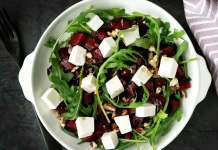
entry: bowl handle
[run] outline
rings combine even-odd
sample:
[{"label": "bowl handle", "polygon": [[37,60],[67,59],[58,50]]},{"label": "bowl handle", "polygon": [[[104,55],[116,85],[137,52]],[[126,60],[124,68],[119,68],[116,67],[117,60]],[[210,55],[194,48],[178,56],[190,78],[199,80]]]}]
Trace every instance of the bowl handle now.
[{"label": "bowl handle", "polygon": [[21,68],[18,76],[19,82],[23,91],[24,95],[26,98],[28,100],[32,102],[33,102],[32,85],[32,70],[33,62],[35,54],[35,52],[32,52],[32,53],[28,55],[25,59],[23,63],[23,66]]},{"label": "bowl handle", "polygon": [[207,67],[206,62],[204,58],[202,56],[198,55],[199,71],[199,88],[198,97],[197,104],[199,103],[206,97],[207,93],[207,92],[209,89],[212,79],[211,75]]}]

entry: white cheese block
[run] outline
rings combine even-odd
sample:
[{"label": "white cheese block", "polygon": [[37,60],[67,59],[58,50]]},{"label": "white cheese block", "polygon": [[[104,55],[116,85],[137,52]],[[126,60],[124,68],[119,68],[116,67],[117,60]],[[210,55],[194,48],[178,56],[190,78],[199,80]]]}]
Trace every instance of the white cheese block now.
[{"label": "white cheese block", "polygon": [[104,23],[100,18],[98,15],[90,15],[90,21],[87,22],[87,24],[93,31],[97,31]]},{"label": "white cheese block", "polygon": [[78,117],[76,121],[75,122],[77,129],[78,137],[79,139],[92,135],[94,131],[94,118],[92,117]]},{"label": "white cheese block", "polygon": [[119,116],[114,118],[115,122],[119,128],[119,129],[122,135],[123,134],[124,134],[132,131],[132,127],[131,127],[129,115],[125,115],[123,116]]},{"label": "white cheese block", "polygon": [[158,75],[160,75],[162,77],[171,78],[175,78],[176,72],[177,72],[178,64],[174,58],[166,57],[162,56],[159,69],[158,71]]},{"label": "white cheese block", "polygon": [[86,56],[86,49],[85,49],[82,47],[78,45],[77,45],[73,47],[68,61],[73,64],[77,66],[81,66],[84,65]]},{"label": "white cheese block", "polygon": [[145,104],[141,106],[136,108],[136,112],[135,116],[140,117],[146,117],[155,116],[156,112],[156,106],[152,104],[148,103],[145,103]]},{"label": "white cheese block", "polygon": [[136,39],[140,38],[139,29],[137,28],[136,30],[128,32],[123,33],[121,36],[123,39],[123,43],[124,41],[125,46],[129,46],[131,44],[136,41]]},{"label": "white cheese block", "polygon": [[106,87],[109,94],[111,98],[113,98],[122,93],[123,91],[124,93],[124,88],[122,84],[117,75],[115,76],[106,83]]},{"label": "white cheese block", "polygon": [[153,75],[148,69],[146,66],[142,65],[137,71],[134,75],[132,79],[132,81],[136,83],[138,85],[136,86],[141,86],[141,83],[145,84],[152,76]]},{"label": "white cheese block", "polygon": [[53,88],[49,88],[41,97],[41,98],[46,104],[50,109],[56,109],[58,105],[62,102],[63,99],[62,99],[57,91]]},{"label": "white cheese block", "polygon": [[104,133],[102,137],[101,138],[103,144],[105,149],[112,149],[116,148],[117,144],[118,146],[119,140],[116,132],[112,131],[110,132]]},{"label": "white cheese block", "polygon": [[103,57],[105,58],[109,57],[114,53],[114,49],[116,49],[116,44],[115,40],[111,37],[108,37],[106,38],[100,43],[99,48],[101,52]]},{"label": "white cheese block", "polygon": [[96,82],[96,78],[92,75],[88,75],[88,76],[82,79],[82,81],[81,88],[87,92],[90,93],[94,92],[96,89],[96,85],[95,87]]}]

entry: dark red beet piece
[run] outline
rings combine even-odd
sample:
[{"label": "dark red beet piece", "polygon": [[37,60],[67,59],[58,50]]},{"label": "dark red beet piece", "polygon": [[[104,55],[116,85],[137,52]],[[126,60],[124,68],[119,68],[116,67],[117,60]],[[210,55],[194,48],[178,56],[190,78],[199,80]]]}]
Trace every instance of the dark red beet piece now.
[{"label": "dark red beet piece", "polygon": [[68,60],[63,59],[61,62],[62,67],[68,72],[70,72],[74,67],[74,65],[69,62],[68,61]]},{"label": "dark red beet piece", "polygon": [[106,39],[107,35],[105,29],[101,28],[98,30],[97,29],[97,33],[96,33],[99,41],[102,41],[105,37]]},{"label": "dark red beet piece", "polygon": [[71,120],[67,122],[67,129],[68,129],[73,132],[77,132],[77,130],[75,122],[77,120]]},{"label": "dark red beet piece", "polygon": [[97,114],[99,115],[103,115],[103,113],[102,109],[98,106],[97,109]]},{"label": "dark red beet piece", "polygon": [[99,49],[95,49],[97,50],[91,51],[92,56],[92,60],[91,58],[93,64],[98,64],[103,62],[103,57],[100,50]]},{"label": "dark red beet piece", "polygon": [[176,76],[178,79],[182,79],[184,75],[181,67],[182,66],[178,66],[176,74]]},{"label": "dark red beet piece", "polygon": [[167,55],[168,57],[172,57],[176,54],[177,50],[177,48],[176,44],[172,43],[168,43],[170,44],[165,44],[162,46],[160,47],[162,47],[160,51],[161,55]]},{"label": "dark red beet piece", "polygon": [[64,47],[62,48],[58,51],[61,59],[63,59],[68,60],[70,55],[68,52],[68,47]]},{"label": "dark red beet piece", "polygon": [[174,97],[170,97],[169,104],[171,111],[177,110],[180,106],[180,101]]},{"label": "dark red beet piece", "polygon": [[70,72],[74,67],[74,65],[69,62],[68,61],[70,54],[68,52],[68,47],[64,47],[60,49],[59,52],[61,60],[61,64],[64,69],[68,72]]},{"label": "dark red beet piece", "polygon": [[58,111],[59,114],[62,114],[67,112],[66,106],[64,102],[63,101],[57,106],[56,111]]},{"label": "dark red beet piece", "polygon": [[138,26],[139,24],[139,30],[140,36],[143,36],[147,33],[148,29],[147,25],[144,23],[142,22],[144,22],[142,18],[138,18],[137,21]]},{"label": "dark red beet piece", "polygon": [[70,81],[69,85],[79,85],[79,79],[80,71],[78,70],[76,71],[75,71],[73,79]]},{"label": "dark red beet piece", "polygon": [[137,87],[135,83],[133,82],[131,82],[127,87],[125,90],[125,97],[128,98],[134,98],[136,95],[136,89]]},{"label": "dark red beet piece", "polygon": [[133,128],[142,127],[144,122],[144,119],[146,118],[142,117],[131,116],[130,119],[131,124]]},{"label": "dark red beet piece", "polygon": [[71,38],[69,42],[69,44],[74,45],[80,45],[81,46],[86,38],[86,35],[82,33],[74,33]]},{"label": "dark red beet piece", "polygon": [[141,66],[142,64],[142,57],[137,57],[137,62],[136,62],[138,66]]},{"label": "dark red beet piece", "polygon": [[161,89],[164,85],[165,87],[167,83],[166,79],[159,77],[161,78],[156,78],[155,81],[155,86],[157,87],[161,87]]},{"label": "dark red beet piece", "polygon": [[184,79],[179,81],[179,87],[180,85],[179,91],[182,91],[187,89],[191,87],[190,81],[188,79]]},{"label": "dark red beet piece", "polygon": [[128,79],[132,77],[133,75],[129,69],[124,68],[118,72],[120,72],[119,78],[120,77],[122,79]]},{"label": "dark red beet piece", "polygon": [[83,96],[83,103],[86,105],[90,105],[94,103],[94,94],[92,93],[84,93]]},{"label": "dark red beet piece", "polygon": [[135,108],[129,108],[128,110],[129,114],[135,114]]},{"label": "dark red beet piece", "polygon": [[86,68],[84,72],[84,75],[85,77],[94,72],[94,69],[91,67],[87,68]]},{"label": "dark red beet piece", "polygon": [[88,36],[84,42],[84,47],[89,51],[91,51],[97,48],[98,46],[97,42],[93,39],[89,37]]},{"label": "dark red beet piece", "polygon": [[157,105],[157,111],[159,111],[163,106],[165,102],[165,97],[161,95],[158,95],[154,93],[150,93],[149,98],[147,102],[153,104]]},{"label": "dark red beet piece", "polygon": [[112,30],[117,29],[123,30],[121,29],[127,29],[132,27],[132,21],[129,20],[125,18],[120,17],[122,18],[115,18],[109,21],[108,28]]},{"label": "dark red beet piece", "polygon": [[132,139],[133,136],[131,132],[129,132],[124,134],[121,136],[125,139]]},{"label": "dark red beet piece", "polygon": [[150,80],[148,81],[144,84],[147,89],[151,92],[154,92],[153,82]]}]

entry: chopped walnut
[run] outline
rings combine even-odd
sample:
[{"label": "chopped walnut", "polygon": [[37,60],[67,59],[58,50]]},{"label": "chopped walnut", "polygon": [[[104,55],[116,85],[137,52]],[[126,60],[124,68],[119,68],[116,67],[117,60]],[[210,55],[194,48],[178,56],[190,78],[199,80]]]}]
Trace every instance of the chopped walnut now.
[{"label": "chopped walnut", "polygon": [[153,68],[157,68],[157,66],[158,56],[156,54],[149,62],[149,63]]},{"label": "chopped walnut", "polygon": [[131,65],[130,69],[131,73],[135,73],[136,68],[136,64],[132,65]]},{"label": "chopped walnut", "polygon": [[153,58],[154,57],[152,52],[149,52],[148,55],[148,61],[152,60]]},{"label": "chopped walnut", "polygon": [[122,112],[121,116],[127,115],[128,114],[128,110],[127,109],[123,109]]},{"label": "chopped walnut", "polygon": [[112,112],[112,118],[113,120],[116,116],[116,112],[114,112],[116,111]]},{"label": "chopped walnut", "polygon": [[123,86],[127,85],[126,81],[125,81],[122,79],[120,79],[121,82]]},{"label": "chopped walnut", "polygon": [[156,94],[158,94],[162,92],[162,88],[161,87],[157,87],[156,90]]},{"label": "chopped walnut", "polygon": [[112,76],[113,77],[117,75],[117,71],[115,71]]},{"label": "chopped walnut", "polygon": [[111,111],[115,111],[117,109],[111,104],[109,104],[105,103],[104,106],[105,109]]},{"label": "chopped walnut", "polygon": [[156,52],[156,50],[154,46],[155,45],[150,45],[149,50],[151,52]]},{"label": "chopped walnut", "polygon": [[63,128],[64,127],[66,126],[66,121],[67,123],[66,119],[62,118],[61,117],[60,124]]},{"label": "chopped walnut", "polygon": [[151,121],[147,122],[145,122],[144,125],[145,128],[149,127],[151,123]]},{"label": "chopped walnut", "polygon": [[89,51],[87,54],[86,52],[86,57],[90,59],[92,58],[92,55]]},{"label": "chopped walnut", "polygon": [[158,68],[154,68],[154,75],[157,75],[159,70]]},{"label": "chopped walnut", "polygon": [[97,148],[98,146],[93,140],[90,144],[92,148]]},{"label": "chopped walnut", "polygon": [[186,91],[182,91],[182,99],[188,98],[187,97],[187,95]]},{"label": "chopped walnut", "polygon": [[80,68],[76,66],[70,71],[73,72],[74,72]]},{"label": "chopped walnut", "polygon": [[146,132],[143,128],[136,128],[136,132],[139,134],[143,135],[147,133]]},{"label": "chopped walnut", "polygon": [[172,90],[176,90],[179,89],[179,83],[177,78],[173,78],[170,82],[170,86]]},{"label": "chopped walnut", "polygon": [[112,112],[110,111],[106,111],[106,114],[112,114]]},{"label": "chopped walnut", "polygon": [[118,29],[114,29],[116,30],[112,30],[112,32],[107,32],[107,34],[111,37],[116,38],[117,37],[120,30]]},{"label": "chopped walnut", "polygon": [[122,97],[121,101],[122,99],[122,101],[127,103],[127,101],[128,103],[130,99],[125,97]]},{"label": "chopped walnut", "polygon": [[72,50],[72,46],[70,45],[68,45],[68,53],[71,54]]}]

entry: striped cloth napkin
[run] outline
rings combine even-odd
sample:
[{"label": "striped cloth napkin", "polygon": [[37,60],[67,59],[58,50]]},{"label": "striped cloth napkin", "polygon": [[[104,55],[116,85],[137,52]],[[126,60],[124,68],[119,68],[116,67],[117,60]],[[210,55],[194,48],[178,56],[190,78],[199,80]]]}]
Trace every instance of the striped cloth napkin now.
[{"label": "striped cloth napkin", "polygon": [[184,4],[185,13],[187,22],[203,52],[206,57],[206,58],[209,63],[211,73],[214,80],[217,93],[218,93],[218,0],[183,0]]}]

